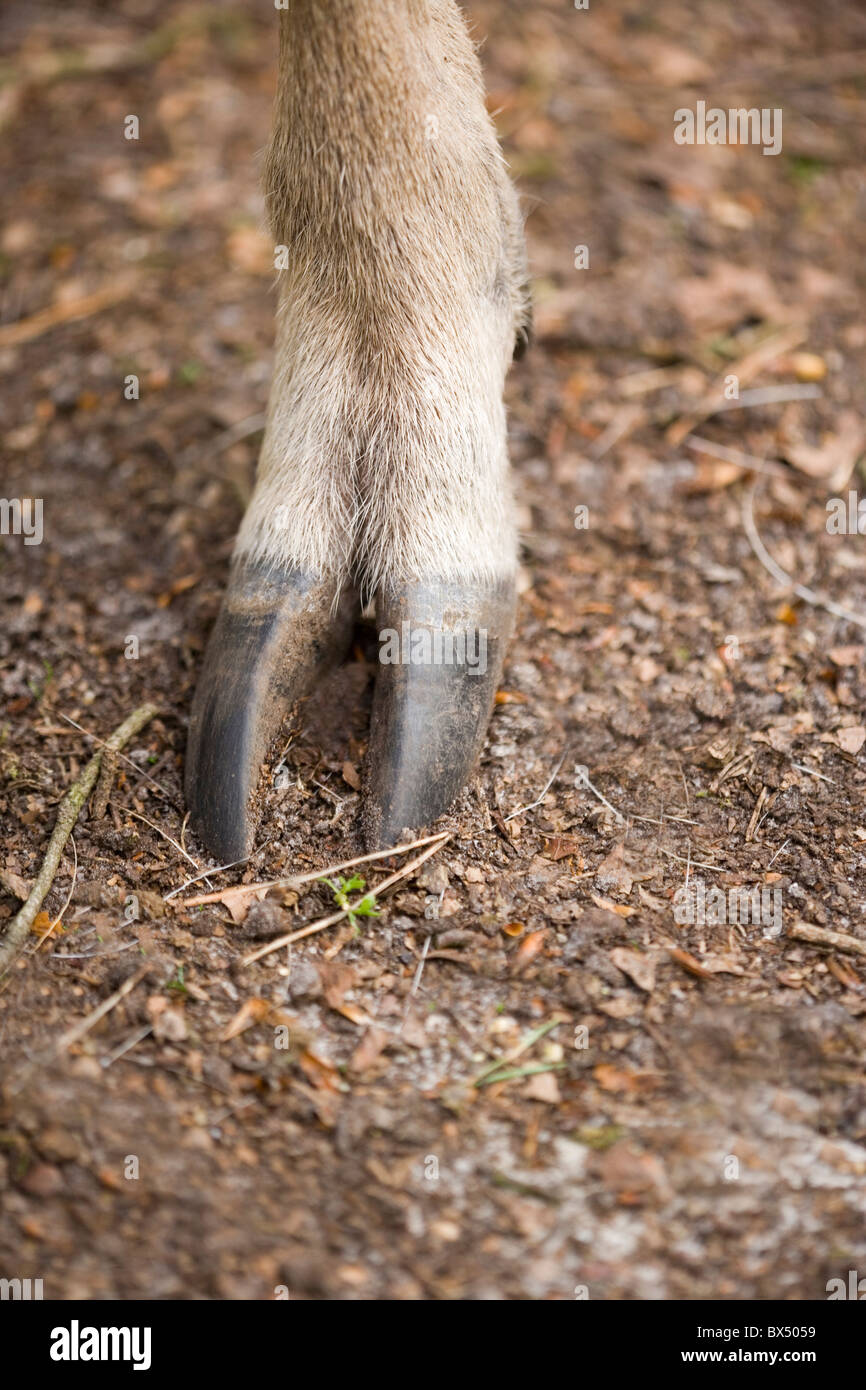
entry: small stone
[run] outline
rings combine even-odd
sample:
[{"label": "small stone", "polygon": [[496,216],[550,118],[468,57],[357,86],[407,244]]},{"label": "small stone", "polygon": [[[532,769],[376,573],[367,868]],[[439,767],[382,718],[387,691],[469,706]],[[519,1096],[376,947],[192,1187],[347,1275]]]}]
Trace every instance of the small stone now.
[{"label": "small stone", "polygon": [[63,1189],[64,1184],[62,1175],[59,1169],[53,1165],[45,1163],[38,1163],[28,1170],[20,1182],[21,1188],[31,1196],[39,1198],[49,1198],[55,1195]]},{"label": "small stone", "polygon": [[288,983],[288,995],[294,1001],[318,998],[323,994],[323,985],[320,973],[314,964],[307,960],[301,960],[293,964]]}]

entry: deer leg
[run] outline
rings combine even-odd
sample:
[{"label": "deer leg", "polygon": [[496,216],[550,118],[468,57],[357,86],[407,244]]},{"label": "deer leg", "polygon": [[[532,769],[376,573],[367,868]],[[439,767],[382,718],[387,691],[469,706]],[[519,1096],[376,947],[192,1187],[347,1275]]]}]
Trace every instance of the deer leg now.
[{"label": "deer leg", "polygon": [[267,188],[275,240],[287,250],[281,278],[276,363],[256,488],[239,534],[233,572],[194,701],[187,765],[187,794],[201,838],[215,854],[231,859],[249,852],[254,828],[251,799],[267,749],[289,704],[308,689],[345,643],[359,599],[375,598],[381,646],[364,789],[366,840],[384,846],[441,815],[465,782],[480,752],[513,621],[516,546],[502,397],[506,369],[527,322],[526,273],[519,211],[485,107],[477,58],[454,0],[293,0],[281,17],[280,79],[275,128],[267,162]]}]

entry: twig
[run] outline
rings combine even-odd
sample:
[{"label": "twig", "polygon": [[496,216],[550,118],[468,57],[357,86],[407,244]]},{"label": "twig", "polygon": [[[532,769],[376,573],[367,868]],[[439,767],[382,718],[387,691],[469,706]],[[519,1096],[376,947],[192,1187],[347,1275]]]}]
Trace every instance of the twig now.
[{"label": "twig", "polygon": [[795,322],[787,325],[765,338],[753,349],[745,354],[735,363],[726,368],[726,373],[704,395],[696,404],[690,413],[681,416],[668,427],[665,437],[669,443],[676,447],[703,421],[716,413],[725,403],[724,391],[726,376],[731,373],[736,374],[740,386],[755,378],[763,368],[801,343],[806,336],[804,324]]},{"label": "twig", "polygon": [[777,386],[758,388],[743,392],[736,398],[726,399],[717,406],[714,413],[769,404],[781,404],[800,400],[821,398],[824,394],[818,386],[810,384],[783,383]]},{"label": "twig", "polygon": [[815,607],[822,608],[829,613],[866,630],[866,616],[858,615],[807,587],[799,584],[781,568],[766,548],[757,530],[754,515],[754,505],[758,484],[757,478],[743,500],[742,517],[744,529],[754,552],[759,560],[775,580],[783,587],[791,590],[804,601]]},{"label": "twig", "polygon": [[198,869],[199,866],[189,853],[183,848],[181,844],[172,837],[158,825],[150,820],[142,814],[128,809],[125,813],[142,821],[155,831],[178,851],[194,868]]},{"label": "twig", "polygon": [[766,461],[754,455],[720,444],[697,435],[691,435],[684,440],[684,445],[692,451],[720,459],[744,470],[780,477],[790,480],[790,471],[781,465]]},{"label": "twig", "polygon": [[147,1024],[138,1030],[111,1052],[100,1058],[101,1068],[106,1069],[126,1054],[153,1031],[153,1024]]},{"label": "twig", "polygon": [[811,768],[806,765],[797,763],[792,761],[792,765],[795,769],[828,783],[832,785],[837,785],[837,780],[831,778],[823,773]]},{"label": "twig", "polygon": [[250,856],[246,857],[215,868],[202,871],[162,897],[164,901],[168,901],[197,882],[208,879],[232,868],[237,867],[248,862]]},{"label": "twig", "polygon": [[[243,958],[242,964],[246,966],[266,955],[305,937],[319,932],[332,925],[355,910],[363,898],[359,898],[355,903],[349,904],[338,912],[298,930],[276,939]],[[398,871],[388,877],[364,895],[377,897],[388,888],[409,875],[442,847],[451,836],[447,833],[440,837],[422,853]]]},{"label": "twig", "polygon": [[[68,791],[59,808],[57,819],[42,866],[26,901],[12,920],[0,945],[0,975],[4,974],[25,944],[28,934],[57,873],[65,844],[97,779],[103,754],[99,751],[87,764],[81,776]],[[157,714],[157,707],[146,703],[133,712],[106,740],[105,747],[110,750],[119,750]]]},{"label": "twig", "polygon": [[204,444],[200,442],[195,443],[182,452],[180,459],[181,464],[193,462],[205,455],[211,457],[226,450],[235,444],[264,429],[266,422],[266,413],[260,412],[244,418],[225,430],[222,434]]},{"label": "twig", "polygon": [[34,340],[58,325],[80,320],[93,315],[129,296],[134,288],[132,281],[119,281],[72,301],[56,303],[26,318],[0,326],[0,348],[6,348]]},{"label": "twig", "polygon": [[712,865],[684,858],[677,854],[667,850],[660,846],[661,852],[669,857],[682,863],[690,864],[695,867],[705,869],[716,872],[727,872],[726,866],[722,866]]},{"label": "twig", "polygon": [[57,1051],[61,1053],[80,1040],[90,1029],[125,997],[126,997],[152,967],[149,961],[127,978],[122,985],[93,1011],[64,1034],[58,1042]]},{"label": "twig", "polygon": [[564,762],[567,755],[568,749],[566,749],[561,756],[548,780],[536,800],[531,803],[516,810],[504,818],[505,823],[541,804],[546,794],[553,784]]},{"label": "twig", "polygon": [[526,1077],[541,1073],[551,1072],[564,1069],[566,1065],[564,1061],[558,1062],[531,1064],[518,1068],[509,1069],[487,1077],[482,1082],[475,1082],[476,1086],[484,1086],[496,1084],[513,1079]]},{"label": "twig", "polygon": [[[118,750],[112,750],[117,752],[119,759],[128,764],[140,776],[149,782],[168,800],[177,807],[176,799],[147,772],[131,759]],[[106,741],[101,739],[90,731],[86,729],[66,714],[61,713],[60,717],[77,730],[93,740],[101,747],[107,747]],[[58,730],[56,732],[66,732]]]},{"label": "twig", "polygon": [[866,956],[866,942],[849,934],[821,928],[798,920],[789,928],[787,933],[789,937],[817,946],[824,946],[842,951]]},{"label": "twig", "polygon": [[626,817],[605,798],[591,782],[588,775],[588,769],[581,767],[575,770],[578,772],[578,785],[586,788],[602,803],[609,809],[620,822],[625,822]]}]

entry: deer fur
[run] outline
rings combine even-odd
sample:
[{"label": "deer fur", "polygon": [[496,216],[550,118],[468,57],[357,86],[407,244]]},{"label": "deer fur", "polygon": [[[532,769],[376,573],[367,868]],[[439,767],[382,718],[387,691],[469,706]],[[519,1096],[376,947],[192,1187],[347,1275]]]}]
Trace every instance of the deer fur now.
[{"label": "deer fur", "polygon": [[514,574],[516,549],[502,394],[505,372],[528,317],[525,256],[520,212],[485,104],[480,66],[460,9],[452,0],[291,0],[280,16],[279,82],[274,130],[266,161],[266,194],[274,243],[288,247],[289,268],[280,273],[276,360],[256,487],[237,540],[237,557],[355,583],[368,595],[385,583],[424,579],[493,582]]}]

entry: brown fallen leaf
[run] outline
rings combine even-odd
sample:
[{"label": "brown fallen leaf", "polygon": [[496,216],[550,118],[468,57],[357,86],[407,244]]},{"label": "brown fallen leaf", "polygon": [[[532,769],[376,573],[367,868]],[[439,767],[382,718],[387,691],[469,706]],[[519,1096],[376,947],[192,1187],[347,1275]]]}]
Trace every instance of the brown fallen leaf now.
[{"label": "brown fallen leaf", "polygon": [[841,488],[848,480],[855,465],[866,444],[866,423],[856,411],[844,411],[839,418],[838,431],[817,448],[803,445],[785,447],[785,456],[792,465],[812,478],[826,480],[833,489]]},{"label": "brown fallen leaf", "polygon": [[[230,886],[216,893],[202,896],[206,897],[208,901],[217,901],[226,907],[234,923],[239,924],[243,923],[249,910],[253,903],[264,899],[267,889],[244,885]],[[195,905],[201,898],[186,900]]]},{"label": "brown fallen leaf", "polygon": [[501,928],[502,932],[508,936],[514,938],[521,936],[525,928],[524,924],[520,922],[510,922],[502,925]]},{"label": "brown fallen leaf", "polygon": [[699,960],[690,953],[678,947],[672,947],[667,949],[671,957],[679,964],[690,973],[700,978],[712,978],[712,972],[704,967]]},{"label": "brown fallen leaf", "polygon": [[600,1012],[616,1020],[623,1020],[632,1017],[640,1012],[642,1005],[638,996],[632,994],[625,993],[598,1003],[597,1007]]},{"label": "brown fallen leaf", "polygon": [[838,667],[848,667],[859,666],[863,662],[866,649],[863,644],[831,648],[827,651],[831,661]]},{"label": "brown fallen leaf", "polygon": [[368,1027],[363,1034],[350,1059],[348,1065],[350,1071],[356,1073],[363,1073],[374,1066],[392,1040],[391,1034],[374,1025]]},{"label": "brown fallen leaf", "polygon": [[619,843],[612,849],[599,866],[595,874],[595,881],[601,887],[608,890],[614,890],[626,897],[631,893],[633,882],[633,876],[624,864],[624,843]]},{"label": "brown fallen leaf", "polygon": [[538,1101],[548,1104],[560,1104],[561,1096],[555,1072],[550,1071],[536,1074],[528,1079],[521,1092],[524,1098]]},{"label": "brown fallen leaf", "polygon": [[839,747],[848,754],[855,755],[859,752],[866,740],[866,727],[859,725],[842,727],[836,731],[836,737]]},{"label": "brown fallen leaf", "polygon": [[323,994],[328,1005],[338,1011],[344,1003],[344,996],[357,983],[357,975],[355,969],[350,965],[339,962],[323,962],[317,964],[318,973],[323,985]]},{"label": "brown fallen leaf", "polygon": [[636,909],[627,905],[617,904],[608,899],[595,894],[591,894],[591,899],[598,907],[610,912],[622,918],[627,918],[635,913]]},{"label": "brown fallen leaf", "polygon": [[345,761],[342,766],[342,777],[352,789],[356,791],[360,790],[361,784],[360,776],[353,764],[349,761]]},{"label": "brown fallen leaf", "polygon": [[546,858],[555,861],[578,854],[580,847],[580,840],[576,835],[563,835],[551,836],[543,853]]},{"label": "brown fallen leaf", "polygon": [[511,970],[513,974],[519,974],[542,952],[547,931],[546,927],[529,934],[520,944],[511,958]]},{"label": "brown fallen leaf", "polygon": [[654,958],[635,950],[622,947],[617,947],[610,951],[610,958],[614,965],[631,979],[638,987],[646,992],[651,993],[655,985],[656,962]]},{"label": "brown fallen leaf", "polygon": [[618,1067],[610,1063],[600,1063],[593,1070],[593,1076],[599,1086],[604,1090],[612,1093],[629,1094],[642,1094],[658,1089],[664,1080],[658,1072],[641,1071]]},{"label": "brown fallen leaf", "polygon": [[245,1002],[226,1027],[221,1036],[221,1041],[228,1041],[254,1025],[263,1021],[269,1016],[272,1006],[269,1000],[257,997],[251,997]]},{"label": "brown fallen leaf", "polygon": [[599,1174],[606,1187],[615,1193],[619,1204],[632,1206],[641,1205],[648,1201],[663,1201],[669,1198],[670,1188],[662,1162],[654,1154],[641,1152],[627,1140],[618,1140],[614,1145],[593,1156],[592,1165]]},{"label": "brown fallen leaf", "polygon": [[23,902],[28,898],[30,891],[30,884],[19,875],[10,870],[0,868],[0,884],[9,893]]}]

